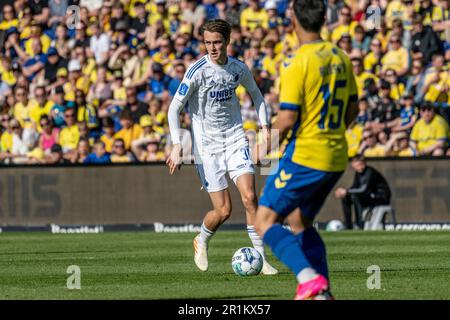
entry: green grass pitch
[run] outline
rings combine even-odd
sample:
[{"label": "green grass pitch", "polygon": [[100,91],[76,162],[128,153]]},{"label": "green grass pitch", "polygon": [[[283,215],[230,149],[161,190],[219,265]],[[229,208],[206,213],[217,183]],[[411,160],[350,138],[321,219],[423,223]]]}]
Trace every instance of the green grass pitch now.
[{"label": "green grass pitch", "polygon": [[[222,299],[292,299],[296,285],[294,277],[287,268],[271,256],[268,257],[281,272],[276,276],[237,277],[231,269],[231,257],[237,248],[251,245],[245,231],[219,231],[210,243],[210,270],[205,273],[196,270],[193,260],[192,240],[195,234],[189,233],[115,232],[100,234],[78,235],[54,235],[46,233],[0,233],[0,299]],[[322,232],[327,248],[333,294],[339,299],[450,299],[450,232]],[[79,265],[81,273],[81,290],[68,290],[66,269],[71,265]],[[368,277],[367,268],[372,265],[378,265],[381,270],[381,288],[369,290],[366,285]]]}]

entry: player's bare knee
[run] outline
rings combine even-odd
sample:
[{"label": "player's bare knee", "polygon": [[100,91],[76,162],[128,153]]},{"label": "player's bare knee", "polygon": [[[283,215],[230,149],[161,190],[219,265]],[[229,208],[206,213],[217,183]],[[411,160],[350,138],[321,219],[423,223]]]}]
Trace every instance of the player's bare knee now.
[{"label": "player's bare knee", "polygon": [[217,209],[216,208],[216,212],[220,215],[221,219],[222,223],[223,222],[230,218],[232,209],[230,204],[225,204],[225,205]]},{"label": "player's bare knee", "polygon": [[242,195],[241,199],[244,206],[247,210],[247,211],[251,211],[248,209],[252,209],[252,208],[256,209],[256,194],[253,192],[246,192],[246,193]]}]

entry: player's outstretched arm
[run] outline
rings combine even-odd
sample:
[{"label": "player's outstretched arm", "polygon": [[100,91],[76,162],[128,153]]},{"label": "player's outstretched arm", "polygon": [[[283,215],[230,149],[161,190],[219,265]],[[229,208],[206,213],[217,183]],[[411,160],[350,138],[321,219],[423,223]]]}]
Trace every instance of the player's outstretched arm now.
[{"label": "player's outstretched arm", "polygon": [[243,75],[242,84],[250,95],[252,100],[254,104],[262,127],[268,127],[270,121],[268,113],[268,107],[261,92],[256,83],[250,70],[246,67],[245,71]]},{"label": "player's outstretched arm", "polygon": [[180,129],[179,116],[180,112],[184,105],[184,103],[174,98],[171,102],[168,112],[168,118],[169,126],[173,147],[170,155],[166,162],[169,168],[169,173],[172,175],[177,167],[180,168],[181,166],[181,159],[182,147],[180,141]]}]

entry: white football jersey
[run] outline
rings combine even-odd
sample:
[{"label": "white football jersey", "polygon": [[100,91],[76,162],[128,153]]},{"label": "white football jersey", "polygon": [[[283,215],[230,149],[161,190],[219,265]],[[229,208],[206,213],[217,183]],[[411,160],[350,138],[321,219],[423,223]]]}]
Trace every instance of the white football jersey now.
[{"label": "white football jersey", "polygon": [[200,147],[209,151],[222,150],[236,143],[245,143],[245,136],[242,124],[242,118],[239,100],[235,92],[236,88],[241,84],[251,93],[257,92],[261,95],[250,70],[244,63],[229,56],[226,65],[218,65],[210,61],[209,55],[205,55],[189,67],[174,97],[183,104],[188,103],[189,110],[192,120],[192,126],[195,144]]}]

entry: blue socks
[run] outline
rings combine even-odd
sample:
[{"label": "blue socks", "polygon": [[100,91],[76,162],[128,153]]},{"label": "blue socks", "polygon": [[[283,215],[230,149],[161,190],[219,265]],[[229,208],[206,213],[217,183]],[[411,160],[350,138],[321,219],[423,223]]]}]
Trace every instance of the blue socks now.
[{"label": "blue socks", "polygon": [[297,238],[292,233],[292,232],[284,228],[279,224],[275,224],[267,230],[264,236],[264,242],[268,244],[271,247],[272,251],[277,258],[287,266],[288,266],[295,275],[298,275],[304,268],[313,268],[299,245]]},{"label": "blue socks", "polygon": [[305,230],[297,235],[296,236],[298,242],[302,250],[309,261],[311,265],[317,272],[323,276],[328,279],[328,268],[326,256],[326,252],[325,245],[318,232],[314,227],[310,227]]},{"label": "blue socks", "polygon": [[305,268],[312,268],[328,279],[328,267],[326,257],[326,252],[325,245],[318,232],[313,226],[295,236],[288,230],[284,228],[279,224],[275,224],[267,230],[264,236],[264,242],[270,246],[275,256],[282,262],[291,269],[291,270],[296,276]]}]

